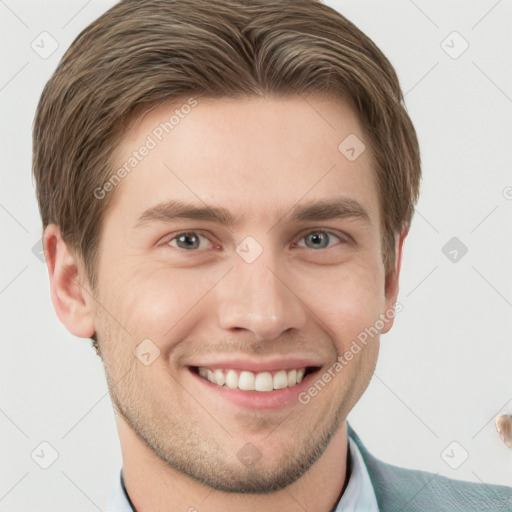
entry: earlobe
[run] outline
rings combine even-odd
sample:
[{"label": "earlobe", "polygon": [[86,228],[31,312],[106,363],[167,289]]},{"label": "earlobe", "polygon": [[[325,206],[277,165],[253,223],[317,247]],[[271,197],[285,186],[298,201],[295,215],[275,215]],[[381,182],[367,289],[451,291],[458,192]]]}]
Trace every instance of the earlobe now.
[{"label": "earlobe", "polygon": [[[395,247],[395,261],[394,270],[388,273],[386,277],[385,291],[386,301],[386,308],[388,312],[392,311],[395,306],[397,300],[399,289],[399,280],[402,261],[403,247],[405,239],[408,233],[408,229],[404,229],[396,238]],[[394,320],[394,313],[382,331],[384,333],[388,332],[392,327]]]},{"label": "earlobe", "polygon": [[53,223],[46,227],[43,237],[43,245],[49,276],[52,303],[59,319],[70,333],[78,337],[89,338],[94,335],[95,330],[92,303],[92,296],[87,288],[88,284],[75,256],[69,249],[61,234],[60,228]]}]

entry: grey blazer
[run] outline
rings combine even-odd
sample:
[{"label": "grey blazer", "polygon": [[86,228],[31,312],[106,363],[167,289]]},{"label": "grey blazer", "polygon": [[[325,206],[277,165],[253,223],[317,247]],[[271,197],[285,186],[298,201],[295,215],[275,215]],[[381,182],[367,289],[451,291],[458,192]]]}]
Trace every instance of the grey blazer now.
[{"label": "grey blazer", "polygon": [[432,473],[401,468],[381,461],[369,453],[352,427],[348,424],[348,434],[357,444],[370,476],[376,496],[380,512],[478,512],[512,512],[512,487],[465,482],[452,479]]}]

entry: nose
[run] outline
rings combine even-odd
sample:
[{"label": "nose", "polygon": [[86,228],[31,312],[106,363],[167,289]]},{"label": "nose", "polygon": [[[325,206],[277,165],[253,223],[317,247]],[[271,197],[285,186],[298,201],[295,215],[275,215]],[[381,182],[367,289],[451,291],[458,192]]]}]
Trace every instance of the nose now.
[{"label": "nose", "polygon": [[294,289],[293,283],[289,283],[288,272],[277,270],[276,259],[265,250],[256,261],[249,263],[235,255],[234,267],[217,287],[218,311],[220,327],[226,330],[237,330],[242,329],[250,331],[258,341],[278,339],[283,333],[289,330],[302,328],[306,321],[306,308]]}]

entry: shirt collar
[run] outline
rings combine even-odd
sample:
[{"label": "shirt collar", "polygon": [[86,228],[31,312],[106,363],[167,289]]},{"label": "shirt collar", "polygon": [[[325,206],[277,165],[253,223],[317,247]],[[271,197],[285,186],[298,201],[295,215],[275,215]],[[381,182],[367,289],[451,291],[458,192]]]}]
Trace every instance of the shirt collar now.
[{"label": "shirt collar", "polygon": [[[356,444],[350,436],[348,436],[349,447],[349,451],[351,462],[351,472],[348,484],[343,494],[334,511],[335,512],[379,512],[376,496],[371,481],[369,474],[359,449]],[[120,474],[116,481],[109,505],[106,512],[134,512],[124,487],[121,470]]]},{"label": "shirt collar", "polygon": [[379,512],[376,496],[373,487],[369,474],[359,449],[353,440],[349,435],[348,439],[349,443],[349,450],[351,461],[351,472],[348,484],[334,512]]},{"label": "shirt collar", "polygon": [[120,473],[117,477],[112,493],[109,505],[107,508],[106,512],[135,512],[131,505],[127,493],[125,492],[124,485],[122,479],[122,468]]}]

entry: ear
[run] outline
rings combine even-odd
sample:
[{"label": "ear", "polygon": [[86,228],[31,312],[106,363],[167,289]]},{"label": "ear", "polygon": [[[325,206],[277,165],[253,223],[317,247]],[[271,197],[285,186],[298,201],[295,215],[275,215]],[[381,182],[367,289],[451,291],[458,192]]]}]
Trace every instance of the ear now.
[{"label": "ear", "polygon": [[49,276],[52,303],[59,319],[72,335],[83,338],[89,338],[94,335],[93,296],[89,290],[86,276],[74,255],[69,249],[61,234],[59,227],[54,224],[50,224],[46,228],[43,235],[43,245]]},{"label": "ear", "polygon": [[[394,310],[398,295],[399,289],[399,279],[402,261],[403,247],[405,239],[408,233],[408,228],[406,228],[396,237],[395,246],[395,264],[393,270],[386,275],[385,288],[385,295],[386,311],[390,311]],[[390,330],[394,322],[394,314],[386,321],[385,326],[381,332],[383,334]]]}]

